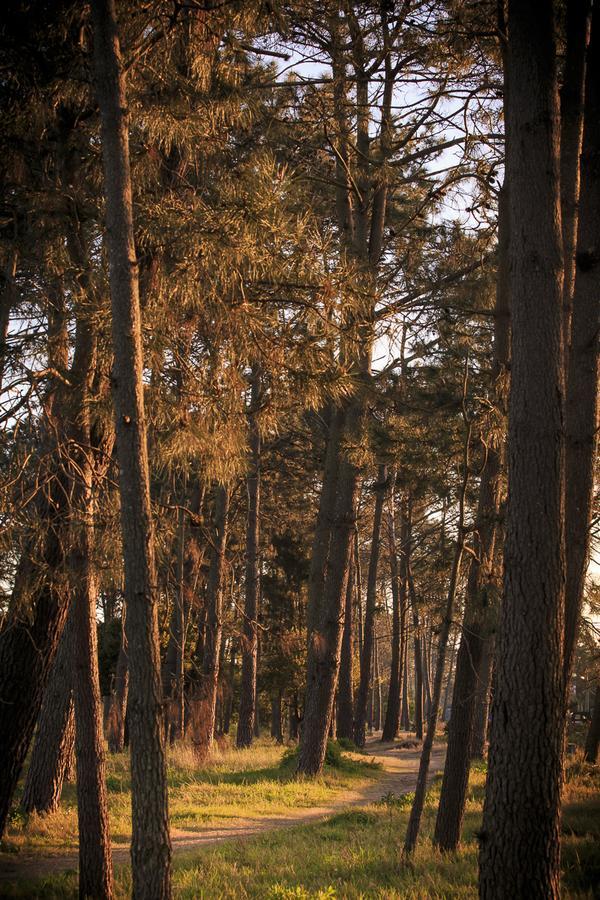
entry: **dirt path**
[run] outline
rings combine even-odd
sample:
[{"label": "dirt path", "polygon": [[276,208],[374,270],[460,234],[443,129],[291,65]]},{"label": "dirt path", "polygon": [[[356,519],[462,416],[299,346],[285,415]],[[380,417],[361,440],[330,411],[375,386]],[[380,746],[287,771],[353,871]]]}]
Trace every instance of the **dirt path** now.
[{"label": "dirt path", "polygon": [[[319,821],[348,809],[370,804],[391,793],[398,796],[415,789],[421,749],[397,749],[399,745],[376,743],[368,748],[368,758],[382,764],[385,773],[373,782],[356,789],[340,793],[330,805],[296,810],[289,814],[281,816],[240,819],[226,826],[208,826],[199,832],[171,829],[171,835],[174,854],[192,851],[196,848],[227,840],[240,840],[272,830]],[[39,878],[79,868],[77,850],[64,854],[49,856],[22,853],[16,854],[0,853],[0,883]],[[446,746],[438,746],[433,749],[430,771],[430,778],[442,769]],[[129,845],[113,843],[113,859],[115,866],[129,863]]]}]

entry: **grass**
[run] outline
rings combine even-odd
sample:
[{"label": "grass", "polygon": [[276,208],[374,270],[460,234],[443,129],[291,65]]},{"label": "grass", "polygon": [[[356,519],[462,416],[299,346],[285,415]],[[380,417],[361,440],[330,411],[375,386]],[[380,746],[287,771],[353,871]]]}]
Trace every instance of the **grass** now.
[{"label": "grass", "polygon": [[[227,825],[237,820],[284,816],[294,809],[327,805],[341,792],[377,776],[379,768],[366,761],[356,761],[344,755],[337,749],[330,752],[323,776],[315,780],[295,777],[293,753],[265,739],[242,753],[231,746],[221,745],[201,767],[195,760],[192,748],[186,744],[169,749],[168,778],[171,829],[197,832],[208,825]],[[76,846],[78,837],[75,785],[66,784],[58,812],[45,816],[27,815],[20,810],[17,799],[7,833],[0,849],[10,852],[43,852],[48,855],[62,853]],[[107,760],[107,781],[112,842],[125,843],[129,841],[131,833],[129,758],[127,754],[110,755]]]},{"label": "grass", "polygon": [[[210,900],[214,898],[258,898],[262,900],[319,900],[376,898],[383,900],[401,898],[475,898],[477,894],[477,845],[475,833],[480,824],[485,775],[485,766],[478,766],[471,775],[463,845],[458,854],[442,855],[431,846],[430,838],[439,792],[439,780],[430,790],[425,808],[422,839],[410,866],[400,860],[399,851],[406,827],[411,798],[388,794],[378,803],[336,815],[321,823],[285,829],[242,841],[230,841],[175,858],[174,889],[177,900]],[[594,898],[600,881],[600,770],[585,764],[580,753],[569,760],[563,817],[563,896],[567,898]],[[76,896],[77,876],[70,874],[42,882],[16,885],[10,897],[68,898]],[[130,889],[130,871],[123,867],[117,871],[117,897],[127,897]],[[243,770],[230,771],[226,762],[224,776],[242,775]]]}]

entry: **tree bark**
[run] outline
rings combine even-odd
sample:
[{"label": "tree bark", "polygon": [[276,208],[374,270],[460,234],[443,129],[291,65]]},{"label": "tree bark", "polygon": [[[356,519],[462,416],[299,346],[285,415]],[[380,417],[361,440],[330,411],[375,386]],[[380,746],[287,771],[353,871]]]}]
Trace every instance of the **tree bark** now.
[{"label": "tree bark", "polygon": [[169,835],[165,753],[162,738],[162,710],[153,527],[150,500],[147,442],[143,390],[143,363],[138,270],[134,242],[127,103],[114,0],[93,0],[94,52],[97,94],[100,110],[105,189],[114,364],[112,383],[115,414],[121,502],[121,523],[125,569],[126,621],[130,678],[128,712],[131,754],[132,798],[132,841],[131,846],[133,893],[135,900],[171,898],[171,848]]},{"label": "tree bark", "polygon": [[195,751],[199,759],[203,759],[210,750],[214,739],[216,710],[223,622],[223,577],[227,540],[229,505],[229,488],[223,485],[215,485],[213,542],[208,579],[206,604],[206,627],[199,689],[193,729],[193,740]]},{"label": "tree bark", "polygon": [[354,643],[353,612],[355,579],[354,554],[352,556],[346,591],[344,626],[342,641],[340,668],[337,696],[337,735],[348,740],[353,740],[354,685],[353,681],[354,659]]},{"label": "tree bark", "polygon": [[480,667],[480,672],[474,699],[475,704],[470,752],[471,759],[484,760],[488,733],[489,715],[494,666],[495,648],[495,640],[494,635],[489,635],[484,642]]},{"label": "tree bark", "polygon": [[404,854],[411,854],[415,848],[419,833],[427,786],[431,753],[437,728],[446,655],[461,567],[465,544],[465,503],[469,477],[469,455],[471,436],[471,424],[465,409],[468,373],[468,366],[466,362],[462,397],[465,432],[462,466],[463,470],[458,504],[459,508],[456,546],[449,581],[444,616],[438,638],[436,666],[426,732],[421,755],[416,787],[404,844]]},{"label": "tree bark", "polygon": [[112,694],[109,718],[108,739],[109,750],[114,753],[122,753],[125,747],[125,725],[129,685],[129,669],[127,651],[127,641],[125,625],[126,617],[126,608],[123,606],[122,614],[121,643],[116,667],[114,688]]},{"label": "tree bark", "polygon": [[401,548],[400,566],[398,562],[398,549],[396,545],[394,497],[392,488],[390,495],[390,510],[388,518],[388,536],[392,599],[392,633],[390,678],[385,719],[382,737],[382,741],[393,741],[397,735],[400,723],[400,710],[403,685],[405,641],[403,639],[405,628],[406,602],[406,577],[403,548]]},{"label": "tree bark", "polygon": [[388,476],[386,465],[379,466],[377,483],[374,487],[375,497],[371,550],[367,580],[367,593],[360,672],[360,680],[356,700],[354,727],[354,742],[359,747],[364,747],[366,740],[366,729],[368,696],[372,672],[371,668],[375,643],[375,625],[377,582],[377,575],[381,541],[381,527],[384,501],[386,493]]},{"label": "tree bark", "polygon": [[598,223],[600,215],[600,60],[600,9],[594,4],[586,79],[584,128],[581,162],[581,193],[579,207],[575,280],[571,326],[571,340],[567,361],[566,399],[565,490],[565,533],[568,537],[566,559],[565,619],[563,678],[566,698],[579,626],[589,554],[589,541],[598,435],[599,336],[598,319],[598,298],[600,294],[600,239],[598,235]]},{"label": "tree bark", "polygon": [[[504,438],[487,440],[484,450],[486,461],[481,477],[474,534],[473,553],[470,564],[463,621],[456,670],[447,750],[434,839],[442,850],[455,850],[459,843],[467,793],[475,713],[478,706],[486,706],[482,724],[487,724],[488,670],[483,664],[493,638],[497,617],[497,603],[494,598],[498,588],[496,556],[504,463]],[[495,407],[503,417],[506,412],[506,386],[508,366],[509,323],[508,270],[508,215],[506,189],[502,189],[500,199],[498,225],[498,270],[496,288],[493,355],[491,376]]]},{"label": "tree bark", "polygon": [[553,8],[551,1],[509,0],[506,109],[507,149],[506,177],[509,188],[509,285],[512,319],[511,374],[508,444],[508,497],[505,546],[504,591],[492,712],[488,773],[480,854],[480,897],[497,899],[501,897],[558,898],[560,891],[560,799],[562,772],[564,553],[562,486],[563,465],[562,418],[562,244],[560,223],[559,124]]},{"label": "tree bark", "polygon": [[250,442],[250,470],[247,478],[248,512],[246,538],[246,583],[242,645],[242,667],[240,691],[240,707],[236,743],[238,748],[249,747],[253,742],[256,711],[258,644],[257,626],[259,609],[260,580],[259,567],[260,517],[260,468],[261,440],[256,417],[261,401],[260,371],[256,365],[252,368],[249,418]]},{"label": "tree bark", "polygon": [[21,803],[25,811],[46,814],[56,811],[59,805],[62,789],[75,741],[75,728],[73,698],[72,649],[72,626],[70,616],[64,629],[45,693],[37,725],[37,731],[26,779]]}]

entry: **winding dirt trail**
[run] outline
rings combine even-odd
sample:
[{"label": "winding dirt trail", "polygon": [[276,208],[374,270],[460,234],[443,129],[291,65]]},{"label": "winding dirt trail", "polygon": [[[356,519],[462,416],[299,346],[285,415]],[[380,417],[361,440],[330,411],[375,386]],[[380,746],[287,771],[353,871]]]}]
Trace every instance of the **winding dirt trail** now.
[{"label": "winding dirt trail", "polygon": [[[398,796],[415,789],[421,749],[400,749],[398,744],[375,742],[369,742],[367,757],[381,764],[384,772],[381,777],[357,789],[340,792],[332,803],[326,806],[299,809],[282,816],[251,818],[241,818],[225,826],[208,826],[198,832],[170,829],[174,854],[189,852],[197,848],[228,840],[242,840],[268,831],[317,822],[346,810],[371,804],[392,793]],[[24,879],[34,879],[78,869],[78,854],[76,850],[61,855],[44,856],[22,853],[16,854],[0,853],[0,898],[2,894],[1,883],[14,882]],[[445,745],[440,745],[433,748],[430,770],[430,779],[443,768]],[[129,863],[129,845],[113,843],[113,859],[115,866]]]}]

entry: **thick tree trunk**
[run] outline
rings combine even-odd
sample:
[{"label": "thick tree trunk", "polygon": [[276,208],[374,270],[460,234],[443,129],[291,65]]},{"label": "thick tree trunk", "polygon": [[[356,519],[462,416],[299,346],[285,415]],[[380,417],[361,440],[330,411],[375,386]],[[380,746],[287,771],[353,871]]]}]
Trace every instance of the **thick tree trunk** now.
[{"label": "thick tree trunk", "polygon": [[107,233],[112,314],[112,343],[114,355],[113,386],[120,485],[122,538],[125,570],[126,621],[130,678],[128,712],[131,753],[132,796],[132,863],[133,895],[136,900],[162,900],[171,896],[171,848],[169,835],[165,753],[162,738],[162,710],[154,549],[143,389],[143,361],[138,274],[133,227],[127,103],[117,27],[114,0],[92,0],[97,98],[99,102],[105,182]]},{"label": "thick tree trunk", "polygon": [[563,466],[562,427],[562,249],[559,194],[559,124],[553,8],[552,0],[509,0],[506,113],[507,133],[506,177],[509,190],[509,286],[511,301],[512,327],[508,449],[508,495],[504,572],[504,597],[498,643],[487,782],[480,854],[480,897],[485,898],[559,898],[560,888],[560,797],[562,776],[564,551],[562,487]]},{"label": "thick tree trunk", "polygon": [[594,704],[592,718],[586,738],[585,747],[585,761],[594,765],[598,762],[598,754],[600,742],[600,685],[596,687]]},{"label": "thick tree trunk", "polygon": [[242,640],[242,667],[240,691],[240,707],[236,743],[239,749],[250,746],[253,740],[256,711],[257,672],[258,654],[258,624],[260,584],[259,560],[260,524],[260,468],[261,440],[257,420],[257,414],[261,400],[260,370],[255,365],[252,370],[249,418],[250,440],[250,470],[247,478],[248,512],[246,536],[246,574],[243,635]]},{"label": "thick tree trunk", "polygon": [[371,548],[367,581],[367,593],[360,672],[360,680],[356,700],[354,724],[354,742],[359,747],[364,747],[366,739],[367,706],[372,673],[372,664],[375,642],[375,625],[377,582],[377,575],[381,541],[381,527],[384,501],[386,494],[388,474],[386,465],[379,466],[377,485],[374,485],[375,499]]},{"label": "thick tree trunk", "polygon": [[202,760],[210,750],[214,739],[215,722],[223,623],[223,583],[227,538],[229,507],[229,489],[223,485],[216,485],[215,490],[213,541],[207,587],[206,625],[203,658],[193,728],[193,741],[196,754]]},{"label": "thick tree trunk", "polygon": [[352,556],[346,591],[344,626],[342,641],[341,656],[336,708],[338,736],[349,740],[353,740],[353,732],[354,686],[353,681],[354,659],[354,632],[353,623],[354,587],[354,556]]},{"label": "thick tree trunk", "polygon": [[594,3],[586,79],[584,128],[581,161],[581,192],[579,208],[575,279],[571,325],[571,340],[567,360],[566,399],[565,490],[565,532],[567,536],[564,655],[563,672],[565,697],[568,687],[582,606],[589,551],[589,541],[598,432],[599,332],[598,323],[598,299],[600,295],[600,239],[598,233],[600,204],[600,8]]},{"label": "thick tree trunk", "polygon": [[21,803],[25,811],[46,814],[56,811],[59,805],[62,789],[75,741],[75,726],[73,701],[72,632],[72,620],[69,616],[64,629],[45,693],[37,726],[37,731],[26,779]]},{"label": "thick tree trunk", "polygon": [[[298,771],[304,774],[319,774],[323,767],[337,681],[342,637],[342,610],[345,598],[352,545],[356,524],[356,509],[360,484],[358,468],[343,451],[339,459],[335,505],[329,512],[336,528],[332,530],[324,597],[316,617],[314,609],[309,616],[309,638],[307,658],[307,685],[300,751],[298,761]],[[342,428],[350,443],[357,440],[362,431],[364,412],[364,392],[361,386],[359,396],[353,399],[346,409],[335,409],[332,428]]]}]

